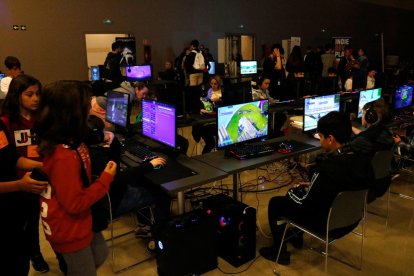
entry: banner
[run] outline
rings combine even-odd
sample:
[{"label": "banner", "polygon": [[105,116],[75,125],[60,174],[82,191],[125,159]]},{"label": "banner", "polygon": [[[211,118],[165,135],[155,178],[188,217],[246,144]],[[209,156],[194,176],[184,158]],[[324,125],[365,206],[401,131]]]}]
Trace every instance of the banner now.
[{"label": "banner", "polygon": [[334,49],[336,58],[339,58],[343,56],[344,54],[344,49],[348,46],[350,46],[350,43],[351,37],[333,37],[335,47]]},{"label": "banner", "polygon": [[122,51],[121,53],[122,57],[120,63],[121,66],[136,65],[136,46],[135,37],[115,37],[116,41],[120,41],[122,45],[121,46]]}]

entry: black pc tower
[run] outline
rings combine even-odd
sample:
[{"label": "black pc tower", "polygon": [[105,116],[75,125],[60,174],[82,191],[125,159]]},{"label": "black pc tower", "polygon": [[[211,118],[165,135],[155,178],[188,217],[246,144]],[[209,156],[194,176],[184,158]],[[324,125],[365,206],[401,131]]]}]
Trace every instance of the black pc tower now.
[{"label": "black pc tower", "polygon": [[206,215],[201,211],[195,211],[172,218],[168,221],[162,222],[153,226],[153,234],[156,242],[157,264],[157,268],[159,276],[173,276],[198,275],[213,269],[217,268],[216,230],[214,222],[210,217]]},{"label": "black pc tower", "polygon": [[256,254],[256,209],[222,194],[218,194],[202,200],[200,204],[205,213],[211,216],[215,222],[217,234],[217,239],[218,255],[229,263],[235,267],[237,267],[255,258]]}]

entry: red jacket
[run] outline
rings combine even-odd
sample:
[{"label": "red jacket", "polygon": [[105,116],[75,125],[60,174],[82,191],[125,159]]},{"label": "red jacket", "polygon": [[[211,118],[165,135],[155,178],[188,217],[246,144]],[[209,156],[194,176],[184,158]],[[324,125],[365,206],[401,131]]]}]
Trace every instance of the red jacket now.
[{"label": "red jacket", "polygon": [[[92,220],[90,207],[107,193],[113,178],[110,174],[103,172],[99,178],[87,188],[83,188],[83,183],[81,175],[81,165],[85,166],[86,172],[89,179],[91,179],[91,170],[89,154],[85,145],[81,145],[78,149],[79,154],[68,146],[64,145],[58,145],[52,154],[44,158],[44,170],[48,176],[51,188],[47,195],[42,195],[41,200],[41,217],[45,234],[52,247],[56,252],[63,253],[68,253],[77,251],[90,245],[93,236],[92,227]],[[78,157],[81,156],[82,160]]]}]

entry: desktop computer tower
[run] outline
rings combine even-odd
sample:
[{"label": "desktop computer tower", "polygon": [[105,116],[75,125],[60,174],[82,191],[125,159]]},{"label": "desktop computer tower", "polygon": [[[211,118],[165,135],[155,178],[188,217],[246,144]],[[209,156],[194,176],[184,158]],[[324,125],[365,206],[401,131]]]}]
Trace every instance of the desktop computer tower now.
[{"label": "desktop computer tower", "polygon": [[256,254],[256,209],[222,194],[218,194],[202,200],[200,204],[205,213],[212,217],[215,222],[217,234],[217,239],[218,255],[229,263],[235,267],[237,267],[255,258]]},{"label": "desktop computer tower", "polygon": [[154,225],[153,232],[156,244],[157,262],[157,268],[159,276],[171,276],[196,275],[204,273],[217,267],[216,231],[214,222],[210,217],[205,215],[202,211],[194,211],[173,218],[168,221]]}]

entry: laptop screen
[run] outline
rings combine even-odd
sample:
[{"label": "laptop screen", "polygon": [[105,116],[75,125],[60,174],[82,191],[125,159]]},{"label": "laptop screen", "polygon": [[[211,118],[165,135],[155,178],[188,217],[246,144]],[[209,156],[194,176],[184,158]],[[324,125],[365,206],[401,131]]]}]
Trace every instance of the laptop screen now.
[{"label": "laptop screen", "polygon": [[322,96],[310,98],[305,98],[304,103],[303,129],[304,132],[307,132],[316,130],[318,121],[322,117],[328,113],[332,111],[340,111],[340,94],[333,94],[331,95]]}]

